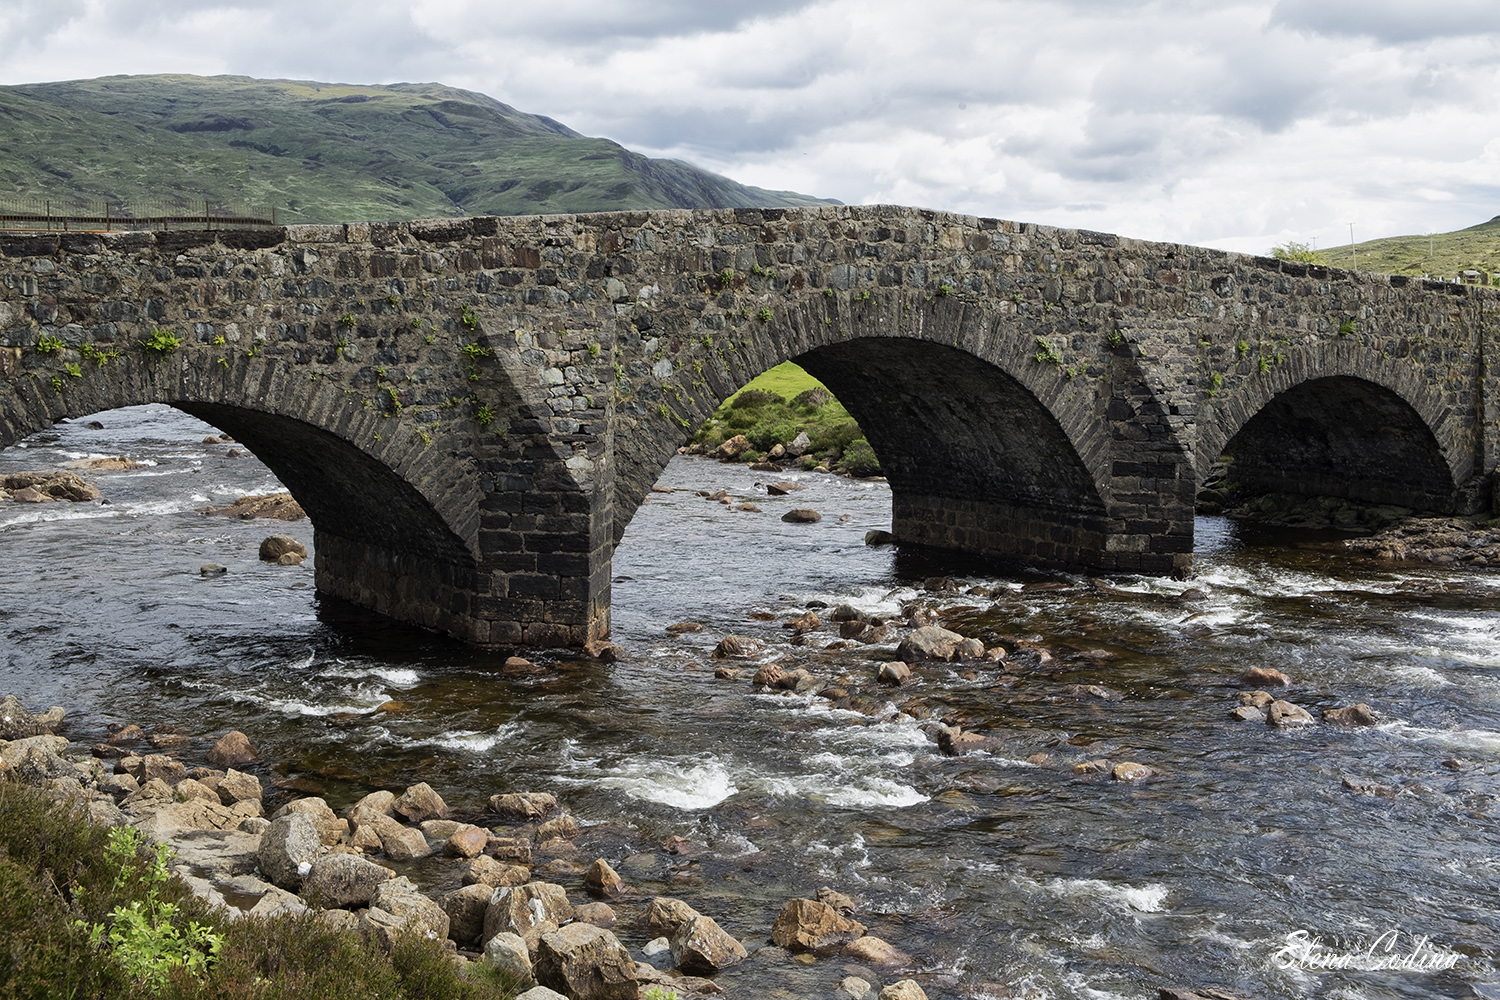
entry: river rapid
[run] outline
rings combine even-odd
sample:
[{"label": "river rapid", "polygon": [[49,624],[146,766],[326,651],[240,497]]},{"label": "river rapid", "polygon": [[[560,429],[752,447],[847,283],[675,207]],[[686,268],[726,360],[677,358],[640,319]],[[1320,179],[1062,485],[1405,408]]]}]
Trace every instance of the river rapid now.
[{"label": "river rapid", "polygon": [[[1105,588],[1066,574],[1007,574],[863,545],[865,531],[890,526],[885,484],[793,473],[806,490],[770,499],[750,469],[679,456],[631,525],[614,559],[614,637],[631,659],[608,665],[538,651],[535,671],[502,672],[502,658],[316,595],[311,568],[260,564],[255,551],[264,535],[284,531],[312,547],[311,524],[205,518],[196,508],[280,488],[259,461],[201,441],[215,430],[169,407],[146,405],[61,424],[0,453],[0,472],[53,468],[78,458],[126,455],[146,464],[132,471],[88,473],[109,503],[0,504],[0,686],[36,710],[64,704],[72,741],[98,742],[110,723],[173,724],[207,740],[231,728],[249,733],[282,795],[321,794],[340,810],[370,790],[429,781],[459,814],[479,816],[492,793],[551,789],[581,820],[579,863],[605,856],[638,892],[681,897],[756,949],[785,900],[831,886],[860,900],[859,920],[915,959],[908,973],[863,970],[838,957],[806,962],[771,948],[717,977],[733,997],[826,997],[851,972],[881,983],[912,975],[932,998],[1147,999],[1163,986],[1223,986],[1261,997],[1465,997],[1494,980],[1500,877],[1500,575],[1419,565],[1392,569],[1287,535],[1252,534],[1223,519],[1199,518],[1196,580],[1124,578]],[[894,617],[911,601],[927,602],[956,630],[993,642],[1040,641],[1056,659],[1044,670],[929,664],[895,690],[873,681],[883,647],[824,648],[839,636],[826,625],[797,646],[782,624],[816,601]],[[1286,730],[1232,720],[1242,670],[1279,668],[1295,680],[1284,696],[1314,712],[1364,701],[1381,716],[1377,727]],[[712,648],[728,632],[767,642],[762,660],[803,667],[855,696],[847,710],[813,694],[754,693],[745,662],[737,679],[716,679]],[[1004,741],[987,752],[945,757],[927,732],[941,718]],[[1160,773],[1138,784],[1073,773],[1077,763],[1141,761]],[[458,884],[451,865],[412,869],[424,889]],[[745,513],[695,494],[721,488],[764,509]],[[615,932],[639,959],[647,935],[624,919]],[[783,524],[789,507],[819,509],[821,524]],[[925,593],[924,578],[951,575],[960,592]],[[705,630],[673,637],[666,625],[699,621]],[[1099,685],[1124,697],[1106,701],[1076,686]],[[200,577],[205,562],[227,565],[224,576]],[[964,595],[974,585],[998,590],[996,599]],[[661,849],[672,836],[691,842],[678,854]],[[1021,591],[1044,579],[1064,589]]]}]

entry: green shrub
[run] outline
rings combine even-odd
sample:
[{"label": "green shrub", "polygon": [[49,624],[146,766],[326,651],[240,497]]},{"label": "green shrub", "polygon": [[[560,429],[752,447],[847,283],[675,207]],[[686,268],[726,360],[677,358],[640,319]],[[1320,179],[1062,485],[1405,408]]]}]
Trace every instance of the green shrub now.
[{"label": "green shrub", "polygon": [[870,476],[879,474],[880,466],[874,451],[865,438],[861,437],[853,440],[843,451],[842,463],[847,471],[854,476]]},{"label": "green shrub", "polygon": [[55,352],[66,348],[66,342],[60,337],[48,334],[43,334],[39,336],[35,349],[37,352],[45,354]]},{"label": "green shrub", "polygon": [[731,409],[749,409],[758,408],[773,403],[785,404],[785,400],[779,395],[773,392],[755,389],[749,389],[738,394],[730,404]]},{"label": "green shrub", "polygon": [[854,420],[847,420],[831,425],[809,430],[810,452],[814,454],[836,456],[842,453],[854,440],[863,437],[862,431]]},{"label": "green shrub", "polygon": [[176,350],[182,343],[181,338],[171,331],[161,328],[153,328],[148,337],[140,341],[141,349],[163,355]]},{"label": "green shrub", "polygon": [[758,422],[746,432],[746,436],[759,451],[767,451],[779,443],[787,443],[794,439],[798,432],[798,425],[791,420],[781,416],[768,416]]},{"label": "green shrub", "polygon": [[821,407],[834,398],[825,388],[815,387],[800,392],[792,401],[793,405],[809,410],[815,410]]}]

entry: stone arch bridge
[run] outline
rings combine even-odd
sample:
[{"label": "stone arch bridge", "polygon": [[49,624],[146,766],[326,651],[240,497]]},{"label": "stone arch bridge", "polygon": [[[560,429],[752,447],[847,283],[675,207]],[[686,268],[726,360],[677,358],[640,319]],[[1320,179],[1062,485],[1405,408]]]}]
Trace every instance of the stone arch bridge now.
[{"label": "stone arch bridge", "polygon": [[669,458],[721,401],[763,370],[792,358],[829,386],[859,421],[890,479],[894,534],[903,541],[1040,565],[1147,574],[1191,573],[1195,489],[1232,438],[1236,479],[1254,486],[1468,513],[1487,503],[1497,455],[1496,295],[1489,289],[1346,271],[1094,233],[894,207],[844,207],[463,219],[211,232],[3,234],[0,246],[0,447],[65,417],[142,402],[167,402],[225,429],[269,465],[306,508],[315,526],[318,589],[482,645],[579,645],[608,634],[612,548]]}]

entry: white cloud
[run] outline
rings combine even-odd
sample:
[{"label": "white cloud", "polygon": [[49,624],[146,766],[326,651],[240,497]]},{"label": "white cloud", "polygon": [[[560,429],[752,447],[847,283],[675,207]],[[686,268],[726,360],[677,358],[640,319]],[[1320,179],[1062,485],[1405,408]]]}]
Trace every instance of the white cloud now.
[{"label": "white cloud", "polygon": [[751,183],[861,202],[889,201],[1259,251],[1283,239],[1341,241],[1352,219],[1360,237],[1464,227],[1500,212],[1497,149],[1500,36],[1487,17],[1490,0],[1451,0],[1434,14],[1402,0],[933,0],[770,0],[753,5],[704,4],[693,0],[483,0],[263,0],[228,2],[169,0],[0,0],[0,80],[8,83],[144,72],[233,73],[356,82],[442,80],[654,154],[681,157]]}]

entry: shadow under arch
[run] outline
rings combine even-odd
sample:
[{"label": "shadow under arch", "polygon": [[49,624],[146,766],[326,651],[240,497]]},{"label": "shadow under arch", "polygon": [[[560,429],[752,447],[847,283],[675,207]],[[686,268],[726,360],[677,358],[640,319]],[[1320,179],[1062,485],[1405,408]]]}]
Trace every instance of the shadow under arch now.
[{"label": "shadow under arch", "polygon": [[1247,419],[1220,450],[1233,458],[1229,476],[1235,487],[1255,494],[1280,493],[1335,497],[1369,503],[1392,504],[1435,513],[1453,513],[1459,481],[1435,432],[1420,412],[1397,391],[1368,380],[1348,375],[1331,375],[1303,381],[1276,394]]},{"label": "shadow under arch", "polygon": [[995,365],[959,349],[925,341],[890,338],[866,338],[818,347],[793,359],[832,391],[859,423],[882,465],[897,512],[922,497],[940,497],[981,505],[999,505],[1084,517],[1103,517],[1106,508],[1094,478],[1058,420],[1024,385]]}]

